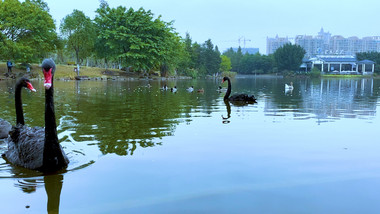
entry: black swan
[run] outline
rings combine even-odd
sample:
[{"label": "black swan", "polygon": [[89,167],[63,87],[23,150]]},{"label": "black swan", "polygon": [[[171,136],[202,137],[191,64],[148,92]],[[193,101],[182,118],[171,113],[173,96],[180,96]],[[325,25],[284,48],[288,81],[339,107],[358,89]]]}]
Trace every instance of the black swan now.
[{"label": "black swan", "polygon": [[[21,96],[21,89],[24,87],[34,92],[36,91],[33,87],[28,78],[22,77],[17,82],[15,86],[15,99],[16,119],[16,124],[19,124],[24,125],[24,120],[22,103]],[[3,119],[0,119],[0,139],[7,138],[9,133],[10,132],[12,127],[10,123]]]},{"label": "black swan", "polygon": [[3,139],[8,137],[9,131],[10,131],[12,126],[11,125],[8,121],[5,120],[0,118],[0,139]]},{"label": "black swan", "polygon": [[44,172],[50,172],[59,170],[67,167],[69,161],[58,141],[56,126],[54,107],[53,88],[53,78],[55,70],[55,62],[51,59],[45,59],[42,63],[42,68],[45,80],[44,79],[45,95],[45,128],[37,127],[32,128],[18,125],[8,138],[8,151],[3,156],[10,162],[15,165]]},{"label": "black swan", "polygon": [[240,94],[235,94],[230,97],[231,91],[231,82],[229,78],[230,77],[224,77],[222,81],[223,84],[226,81],[228,81],[228,86],[227,91],[224,97],[224,100],[228,100],[232,102],[239,102],[252,103],[256,103],[256,97],[255,99],[254,95]]}]

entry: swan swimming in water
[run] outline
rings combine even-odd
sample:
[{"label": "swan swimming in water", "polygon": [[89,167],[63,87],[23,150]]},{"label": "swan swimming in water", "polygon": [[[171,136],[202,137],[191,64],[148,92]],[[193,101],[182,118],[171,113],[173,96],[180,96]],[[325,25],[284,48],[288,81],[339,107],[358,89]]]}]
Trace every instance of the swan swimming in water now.
[{"label": "swan swimming in water", "polygon": [[235,94],[230,97],[231,91],[231,82],[229,77],[224,77],[222,81],[223,84],[226,80],[228,82],[228,86],[227,91],[224,97],[224,100],[228,100],[234,102],[241,102],[256,103],[256,97],[255,99],[254,95],[240,94]]},{"label": "swan swimming in water", "polygon": [[291,82],[290,85],[286,84],[285,85],[285,90],[293,90],[293,82]]},{"label": "swan swimming in water", "polygon": [[[24,125],[24,120],[22,104],[21,97],[21,89],[24,87],[34,92],[36,91],[28,79],[24,77],[21,77],[17,82],[15,88],[15,99],[16,119],[16,124],[19,124]],[[10,132],[12,127],[10,123],[4,119],[0,119],[0,139],[7,138],[9,133]]]},{"label": "swan swimming in water", "polygon": [[11,132],[11,136],[7,138],[8,146],[8,151],[3,154],[6,160],[15,165],[30,169],[37,170],[44,172],[53,172],[67,167],[69,162],[69,161],[66,155],[58,141],[54,107],[54,88],[53,79],[56,67],[54,61],[51,59],[45,59],[42,63],[42,68],[44,76],[45,98],[45,128],[37,127],[32,128],[18,124]]}]

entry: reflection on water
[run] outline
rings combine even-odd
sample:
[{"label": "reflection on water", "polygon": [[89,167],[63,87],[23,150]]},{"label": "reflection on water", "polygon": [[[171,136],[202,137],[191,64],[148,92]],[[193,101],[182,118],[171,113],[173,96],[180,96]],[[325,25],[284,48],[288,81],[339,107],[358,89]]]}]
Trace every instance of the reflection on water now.
[{"label": "reflection on water", "polygon": [[[77,193],[87,208],[101,198],[108,204],[126,205],[120,198],[132,204],[136,200],[143,204],[146,198],[154,203],[157,198],[172,200],[175,208],[176,197],[189,198],[201,194],[206,195],[227,190],[233,192],[235,197],[231,204],[242,200],[240,190],[255,189],[250,187],[272,186],[272,191],[289,183],[297,185],[297,181],[304,179],[315,185],[319,173],[323,174],[321,180],[332,180],[346,175],[329,175],[335,168],[322,169],[324,162],[331,161],[333,166],[341,164],[330,160],[339,157],[343,163],[361,161],[355,155],[362,150],[350,153],[354,143],[343,139],[345,144],[323,150],[320,142],[341,143],[332,135],[322,139],[320,134],[333,128],[345,134],[346,126],[331,127],[341,121],[352,122],[375,123],[380,87],[380,81],[371,79],[319,79],[247,78],[234,78],[232,82],[232,93],[255,94],[258,104],[240,106],[223,100],[224,93],[218,93],[219,80],[125,81],[57,81],[55,88],[56,116],[58,121],[58,137],[71,162],[67,171],[52,175],[44,175],[39,172],[13,167],[0,158],[0,181],[11,181],[13,185],[5,186],[7,191],[17,195],[16,191],[36,197],[44,185],[47,198],[46,204],[48,212],[55,213],[66,203],[66,210],[72,205],[80,206],[75,199]],[[23,99],[26,124],[30,126],[43,126],[44,99],[43,82],[36,81],[32,83],[38,91],[34,95],[23,90]],[[13,81],[0,82],[0,116],[14,124]],[[83,181],[89,182],[86,191],[78,191],[73,183]],[[203,88],[205,93],[188,93],[185,89],[192,85],[197,89]],[[64,174],[66,195],[60,206],[60,198]],[[178,91],[173,93],[159,89],[166,84],[169,88],[177,86]],[[284,90],[284,83],[293,81],[295,88],[291,91]],[[305,139],[298,132],[307,132],[310,145],[303,145]],[[126,176],[128,181],[136,184],[124,189]],[[0,142],[0,154],[6,150],[6,145]],[[320,128],[318,133],[311,132],[315,127]],[[366,126],[369,132],[373,132],[375,128]],[[88,172],[92,172],[91,179],[86,178]],[[109,193],[107,198],[102,197],[105,192]],[[287,181],[275,180],[285,177]],[[156,182],[150,182],[153,176]]]},{"label": "reflection on water", "polygon": [[222,119],[223,119],[222,123],[225,124],[231,123],[230,122],[229,118],[231,117],[231,106],[228,100],[224,100],[224,102],[226,106],[227,113],[227,117],[224,117],[222,114]]},{"label": "reflection on water", "polygon": [[266,101],[265,110],[267,116],[284,116],[290,112],[295,119],[317,119],[317,123],[326,122],[332,122],[341,118],[360,118],[364,119],[375,116],[376,106],[378,98],[378,90],[375,90],[374,85],[375,84],[373,79],[323,79],[321,80],[301,80],[296,83],[294,87],[295,89],[290,92],[285,90],[285,95],[291,95],[292,99],[282,102],[285,97],[275,96],[271,97]]},{"label": "reflection on water", "polygon": [[[46,206],[47,208],[47,213],[51,214],[55,214],[59,213],[60,198],[63,182],[63,175],[61,174],[53,174],[49,175],[46,175],[42,177],[35,177],[22,179],[18,179],[16,184],[15,185],[16,187],[21,189],[24,193],[30,194],[36,192],[37,188],[42,188],[40,187],[44,186],[47,198]],[[26,209],[28,209],[32,206],[26,204]]]},{"label": "reflection on water", "polygon": [[47,196],[48,199],[47,204],[47,210],[49,214],[52,213],[59,213],[60,198],[63,182],[63,175],[59,174],[54,174],[52,175],[48,175],[44,176],[45,189]]},{"label": "reflection on water", "polygon": [[[58,135],[62,145],[71,161],[68,170],[79,169],[94,163],[99,156],[110,153],[121,155],[132,155],[141,149],[150,147],[161,146],[163,137],[173,136],[178,124],[191,122],[193,117],[210,117],[214,111],[228,112],[226,116],[222,115],[222,122],[226,124],[231,122],[231,104],[226,101],[220,106],[224,93],[218,93],[219,80],[179,81],[163,82],[153,81],[149,82],[133,81],[73,81],[65,82],[57,81],[55,94],[57,118],[59,118]],[[374,79],[319,79],[315,80],[305,79],[294,80],[294,90],[284,90],[284,80],[280,78],[259,79],[255,78],[232,79],[232,93],[242,93],[255,94],[264,109],[265,116],[289,116],[296,120],[304,120],[315,119],[317,123],[326,122],[331,122],[340,118],[357,118],[368,119],[375,115],[379,89]],[[34,94],[23,92],[25,117],[27,125],[34,126],[40,126],[44,124],[43,114],[44,94],[42,89],[42,82],[33,82],[38,91]],[[14,123],[13,92],[13,81],[1,82],[0,102],[6,105],[0,110],[1,117]],[[0,162],[0,176],[7,177],[10,168],[4,162]],[[205,93],[185,93],[188,85],[194,85],[194,88],[203,88]],[[170,87],[177,86],[178,93],[171,93],[159,89],[164,83]],[[238,109],[244,109],[245,104],[232,103]],[[5,151],[7,145],[0,145],[1,152]],[[22,177],[21,172],[14,175]],[[152,87],[145,87],[148,83]]]}]

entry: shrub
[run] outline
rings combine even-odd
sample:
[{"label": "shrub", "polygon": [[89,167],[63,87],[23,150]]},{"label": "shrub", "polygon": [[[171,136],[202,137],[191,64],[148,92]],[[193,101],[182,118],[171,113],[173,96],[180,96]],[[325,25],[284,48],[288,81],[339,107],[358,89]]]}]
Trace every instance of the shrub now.
[{"label": "shrub", "polygon": [[309,77],[316,78],[317,78],[321,76],[321,72],[318,68],[314,67],[311,71],[309,75],[311,76]]},{"label": "shrub", "polygon": [[221,75],[224,77],[226,76],[232,78],[236,76],[237,74],[238,73],[234,72],[225,71],[224,73],[223,71]]}]

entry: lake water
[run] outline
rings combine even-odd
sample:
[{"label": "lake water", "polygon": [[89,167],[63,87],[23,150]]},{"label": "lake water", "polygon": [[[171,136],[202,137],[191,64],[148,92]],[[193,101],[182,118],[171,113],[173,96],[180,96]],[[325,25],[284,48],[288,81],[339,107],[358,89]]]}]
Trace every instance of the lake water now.
[{"label": "lake water", "polygon": [[[119,81],[55,81],[55,100],[59,139],[70,161],[67,171],[57,174],[47,175],[13,166],[0,159],[0,213],[49,213],[73,213],[293,213],[379,213],[380,171],[380,142],[379,138],[380,122],[379,105],[380,80],[366,79],[291,79],[260,77],[244,77],[232,80],[232,94],[238,92],[253,94],[259,99],[256,105],[238,106],[223,102],[223,93],[216,92],[221,80]],[[43,82],[32,81],[38,93],[30,93],[23,89],[23,100],[26,124],[30,126],[44,126],[44,97]],[[0,117],[15,123],[13,81],[0,81]],[[166,83],[169,87],[177,86],[178,93],[158,90]],[[284,84],[292,81],[295,85],[293,91],[285,91]],[[196,89],[191,94],[184,89],[192,85]],[[5,143],[0,143],[0,153],[7,150]],[[204,93],[196,93],[199,88],[204,88]],[[146,87],[148,83],[153,87]]]}]

